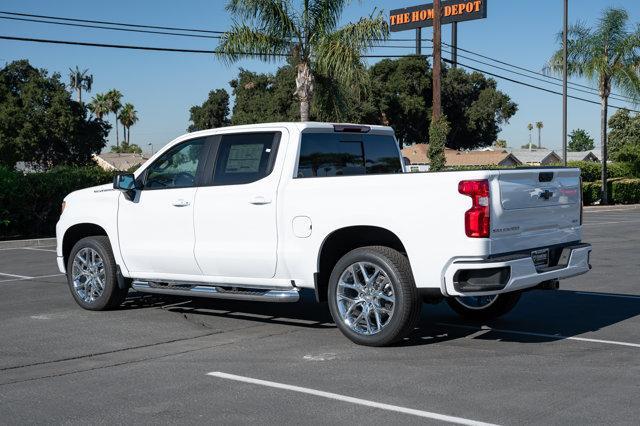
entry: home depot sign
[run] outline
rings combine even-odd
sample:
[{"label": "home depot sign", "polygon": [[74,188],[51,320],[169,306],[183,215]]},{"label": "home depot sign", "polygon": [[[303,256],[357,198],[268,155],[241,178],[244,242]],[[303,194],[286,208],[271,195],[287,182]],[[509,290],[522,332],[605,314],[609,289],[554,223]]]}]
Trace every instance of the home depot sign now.
[{"label": "home depot sign", "polygon": [[[433,3],[393,10],[390,13],[390,28],[393,32],[425,27],[433,26]],[[487,18],[487,0],[451,0],[442,2],[442,7],[441,24],[447,24],[457,22]]]}]

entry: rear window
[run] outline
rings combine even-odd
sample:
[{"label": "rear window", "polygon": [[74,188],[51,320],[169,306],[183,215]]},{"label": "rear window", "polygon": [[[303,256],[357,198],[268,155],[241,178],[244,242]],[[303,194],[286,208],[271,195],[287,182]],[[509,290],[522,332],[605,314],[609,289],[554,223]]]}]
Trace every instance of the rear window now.
[{"label": "rear window", "polygon": [[385,174],[402,173],[402,168],[396,140],[390,135],[329,133],[303,133],[301,143],[297,177],[301,178],[314,177],[341,176],[372,174]]}]

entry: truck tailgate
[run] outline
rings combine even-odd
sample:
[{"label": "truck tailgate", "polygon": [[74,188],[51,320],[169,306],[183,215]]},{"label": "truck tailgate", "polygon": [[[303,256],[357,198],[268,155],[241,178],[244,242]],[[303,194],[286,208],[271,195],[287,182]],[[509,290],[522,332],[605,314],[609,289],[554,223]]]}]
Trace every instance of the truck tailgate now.
[{"label": "truck tailgate", "polygon": [[493,181],[492,194],[498,193],[500,197],[492,197],[491,226],[491,254],[503,253],[568,243],[581,240],[581,210],[580,173],[579,169],[556,168],[558,169],[521,169],[500,171],[497,180]]}]

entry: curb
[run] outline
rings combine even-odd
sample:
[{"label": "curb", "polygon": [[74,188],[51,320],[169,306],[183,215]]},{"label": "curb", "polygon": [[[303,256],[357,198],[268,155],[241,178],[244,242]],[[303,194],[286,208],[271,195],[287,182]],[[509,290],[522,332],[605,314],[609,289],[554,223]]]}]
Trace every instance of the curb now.
[{"label": "curb", "polygon": [[0,241],[0,248],[13,248],[34,247],[49,246],[56,245],[56,238],[42,238],[40,239],[14,240],[10,241]]},{"label": "curb", "polygon": [[618,211],[631,210],[640,209],[640,204],[626,204],[620,205],[604,205],[588,206],[584,206],[584,211]]}]

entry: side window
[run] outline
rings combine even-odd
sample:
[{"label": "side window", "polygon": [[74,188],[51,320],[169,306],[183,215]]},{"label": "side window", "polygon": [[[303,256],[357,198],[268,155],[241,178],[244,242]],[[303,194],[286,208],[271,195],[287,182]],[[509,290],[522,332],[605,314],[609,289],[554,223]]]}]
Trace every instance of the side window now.
[{"label": "side window", "polygon": [[247,133],[245,134],[234,134],[222,136],[217,153],[214,171],[213,185],[231,185],[251,183],[259,180],[267,176],[271,173],[277,152],[278,145],[281,133]]},{"label": "side window", "polygon": [[374,174],[387,174],[402,173],[403,169],[397,144],[392,135],[360,135],[337,133],[303,133],[301,143],[297,177],[301,178],[314,177]]},{"label": "side window", "polygon": [[402,164],[397,143],[393,137],[388,135],[365,135],[364,138],[366,165],[366,174],[387,174],[402,173]]},{"label": "side window", "polygon": [[301,141],[300,154],[298,169],[298,178],[336,176],[349,175],[361,175],[365,174],[364,154],[362,141],[360,136],[326,133],[303,133]]},{"label": "side window", "polygon": [[205,139],[196,139],[183,143],[169,150],[160,157],[147,169],[144,187],[149,189],[170,188],[178,188],[191,187],[195,186],[197,171],[201,156],[202,150],[205,145]]}]

